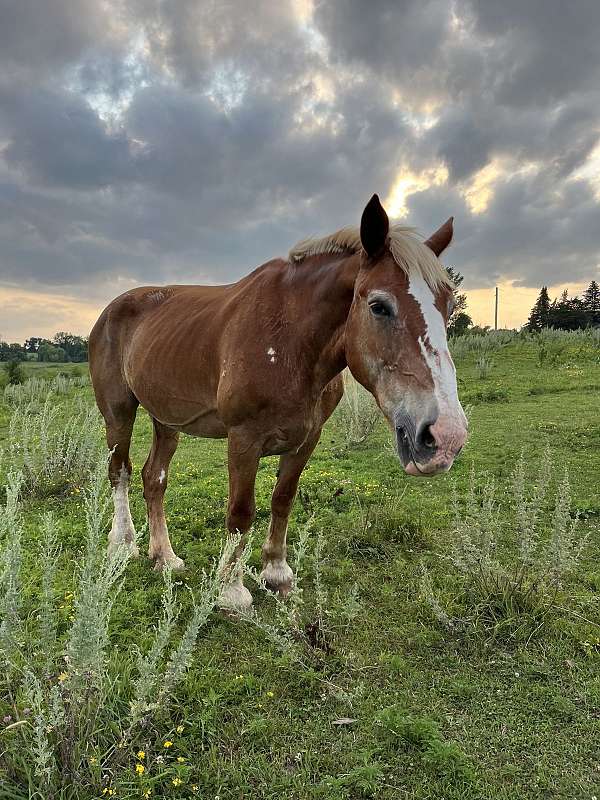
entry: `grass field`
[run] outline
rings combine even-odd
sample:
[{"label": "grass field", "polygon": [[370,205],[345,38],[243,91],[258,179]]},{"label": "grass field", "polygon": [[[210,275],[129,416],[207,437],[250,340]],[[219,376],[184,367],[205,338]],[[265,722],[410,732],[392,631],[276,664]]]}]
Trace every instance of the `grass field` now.
[{"label": "grass field", "polygon": [[[103,770],[103,751],[127,706],[133,647],[147,648],[160,613],[163,581],[143,556],[127,566],[123,587],[112,610],[108,669],[112,679],[110,708],[83,758],[93,764],[77,783],[52,796],[68,798],[118,797],[287,798],[428,798],[508,798],[600,798],[600,348],[597,339],[581,336],[537,342],[518,337],[456,349],[460,394],[470,420],[470,440],[450,474],[426,482],[405,477],[393,453],[383,421],[359,444],[348,443],[343,412],[334,414],[304,475],[289,529],[291,547],[308,530],[308,552],[302,564],[302,595],[288,615],[248,579],[262,627],[214,612],[201,630],[191,668],[168,704],[110,774]],[[540,624],[519,625],[527,610],[515,610],[516,625],[494,628],[470,585],[449,559],[453,535],[452,496],[465,497],[472,470],[479,492],[490,474],[496,479],[498,504],[510,515],[508,487],[517,460],[524,454],[527,477],[533,477],[548,445],[557,481],[568,470],[572,492],[570,515],[580,515],[578,535],[588,538],[576,570],[550,600]],[[188,567],[177,590],[185,619],[191,605],[185,587],[197,589],[201,571],[209,569],[223,542],[227,479],[225,443],[183,438],[172,463],[166,505],[172,543]],[[58,572],[60,636],[68,630],[75,588],[73,561],[83,547],[85,523],[81,484],[65,483],[57,494],[23,497],[24,545],[22,616],[29,631],[39,589],[38,544],[41,512],[54,512],[62,548]],[[7,676],[0,697],[0,753],[0,799],[36,797],[24,722],[23,702]],[[140,409],[134,434],[132,512],[137,528],[145,522],[140,473],[152,437],[149,417]],[[257,511],[250,565],[258,568],[277,461],[264,458],[257,479]],[[56,399],[58,420],[68,420],[80,399],[90,402],[90,388],[76,388]],[[424,566],[443,611],[464,621],[449,627],[441,623],[423,593]],[[0,406],[0,445],[7,440],[11,406]],[[287,625],[296,634],[289,645],[277,641]],[[0,465],[4,475],[19,454],[8,455]],[[500,543],[510,558],[510,541]],[[543,507],[549,529],[551,510]]]}]

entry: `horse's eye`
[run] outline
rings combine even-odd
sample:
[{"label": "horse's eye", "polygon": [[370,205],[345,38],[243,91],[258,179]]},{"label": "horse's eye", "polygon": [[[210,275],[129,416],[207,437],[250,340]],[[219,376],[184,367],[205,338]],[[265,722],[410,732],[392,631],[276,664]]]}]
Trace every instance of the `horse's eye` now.
[{"label": "horse's eye", "polygon": [[391,311],[388,306],[378,300],[369,304],[369,307],[372,313],[377,317],[387,317],[391,316]]}]

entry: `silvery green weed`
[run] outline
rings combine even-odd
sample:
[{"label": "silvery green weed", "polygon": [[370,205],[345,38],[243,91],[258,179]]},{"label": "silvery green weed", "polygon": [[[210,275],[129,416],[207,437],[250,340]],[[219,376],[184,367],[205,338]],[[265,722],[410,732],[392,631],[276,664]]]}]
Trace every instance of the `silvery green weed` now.
[{"label": "silvery green weed", "polygon": [[82,485],[90,472],[101,457],[103,450],[101,439],[98,413],[95,408],[82,402],[74,403],[67,422],[61,415],[60,408],[54,403],[52,394],[48,394],[38,413],[31,403],[14,407],[10,418],[8,443],[11,458],[23,474],[23,488],[33,495],[41,496],[64,492],[70,487]]},{"label": "silvery green weed", "polygon": [[[22,530],[20,509],[21,475],[11,472],[6,489],[6,501],[0,510],[0,614],[0,657],[2,661],[0,703],[11,712],[11,724],[4,729],[0,766],[7,788],[25,788],[30,796],[53,800],[62,796],[75,783],[80,793],[100,794],[102,775],[118,781],[126,758],[141,737],[147,737],[160,713],[167,712],[175,689],[183,681],[192,662],[198,636],[213,609],[223,586],[225,568],[237,543],[234,537],[226,541],[219,561],[209,573],[202,574],[181,634],[176,633],[181,614],[170,572],[165,572],[161,615],[146,652],[115,660],[111,646],[111,613],[120,596],[131,549],[124,545],[109,553],[105,544],[109,517],[109,493],[105,478],[106,464],[103,458],[90,476],[83,495],[86,531],[82,552],[74,571],[72,591],[63,595],[57,589],[57,565],[62,556],[57,541],[55,518],[50,513],[41,518],[38,549],[39,576],[28,580],[28,592],[23,591],[24,571],[22,564]],[[58,604],[69,598],[71,605],[67,623],[58,624]],[[130,699],[128,706],[115,698],[115,685]]]},{"label": "silvery green weed", "polygon": [[447,609],[435,592],[430,574],[424,566],[421,582],[421,597],[435,618],[447,628],[463,628],[480,633],[485,639],[506,638],[516,640],[528,639],[543,629],[549,614],[560,597],[562,607],[568,604],[567,581],[580,559],[586,540],[577,533],[577,516],[571,513],[571,494],[568,475],[559,476],[553,466],[551,453],[547,448],[533,480],[522,456],[515,467],[510,484],[501,491],[489,475],[478,481],[472,468],[467,494],[462,502],[455,493],[451,551],[447,557],[454,569],[460,589],[455,609]]}]

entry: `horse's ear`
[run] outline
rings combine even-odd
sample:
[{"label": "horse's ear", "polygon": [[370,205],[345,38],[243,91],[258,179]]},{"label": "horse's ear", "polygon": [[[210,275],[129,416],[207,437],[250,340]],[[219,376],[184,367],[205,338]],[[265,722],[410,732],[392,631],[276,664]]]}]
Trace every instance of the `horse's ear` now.
[{"label": "horse's ear", "polygon": [[453,221],[454,217],[450,217],[440,228],[425,241],[425,244],[439,257],[442,252],[448,247],[451,242],[453,235]]},{"label": "horse's ear", "polygon": [[389,231],[389,219],[383,207],[380,202],[378,195],[374,194],[364,209],[361,220],[360,231],[361,242],[364,249],[368,256],[372,258],[378,254],[384,247]]}]

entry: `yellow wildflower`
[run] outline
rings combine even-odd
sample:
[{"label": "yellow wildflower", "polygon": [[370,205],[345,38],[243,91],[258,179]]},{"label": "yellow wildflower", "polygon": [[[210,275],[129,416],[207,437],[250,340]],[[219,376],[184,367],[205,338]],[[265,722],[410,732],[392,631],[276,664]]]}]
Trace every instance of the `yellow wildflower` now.
[{"label": "yellow wildflower", "polygon": [[173,746],[173,742],[169,740],[168,740],[164,742],[164,748],[169,748]]},{"label": "yellow wildflower", "polygon": [[181,733],[183,732],[184,728],[183,724],[176,727],[176,732],[180,734]]},{"label": "yellow wildflower", "polygon": [[135,767],[135,770],[138,775],[142,775],[144,773],[145,769],[144,765],[138,763]]},{"label": "yellow wildflower", "polygon": [[269,691],[266,693],[267,697],[271,697],[270,698],[274,697],[274,693],[271,691]]},{"label": "yellow wildflower", "polygon": [[67,672],[61,672],[58,676],[58,681],[62,683],[63,682],[69,677]]},{"label": "yellow wildflower", "polygon": [[151,793],[151,789],[146,789],[143,793],[142,797],[146,799],[150,797]]},{"label": "yellow wildflower", "polygon": [[177,759],[178,762],[180,763],[184,763],[186,759],[184,757],[180,756]]},{"label": "yellow wildflower", "polygon": [[198,785],[192,785],[191,788],[192,792],[197,792],[199,788]]},{"label": "yellow wildflower", "polygon": [[145,759],[145,751],[141,750],[137,752],[137,755],[138,759],[142,760]]},{"label": "yellow wildflower", "polygon": [[179,777],[177,777],[172,780],[172,784],[176,787],[180,786],[183,782]]},{"label": "yellow wildflower", "polygon": [[95,765],[99,762],[97,762],[97,758],[94,756],[93,756],[89,758],[89,761],[90,765]]}]

